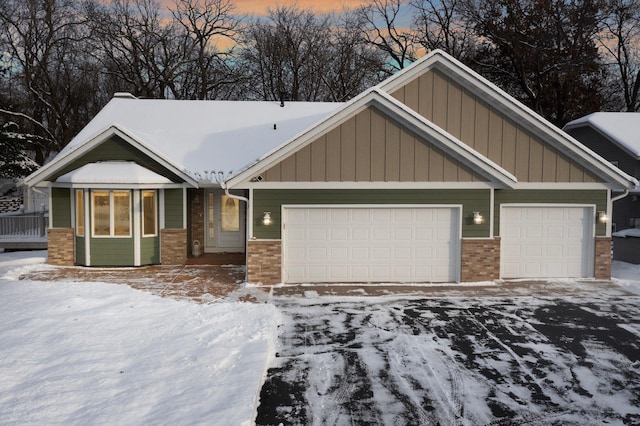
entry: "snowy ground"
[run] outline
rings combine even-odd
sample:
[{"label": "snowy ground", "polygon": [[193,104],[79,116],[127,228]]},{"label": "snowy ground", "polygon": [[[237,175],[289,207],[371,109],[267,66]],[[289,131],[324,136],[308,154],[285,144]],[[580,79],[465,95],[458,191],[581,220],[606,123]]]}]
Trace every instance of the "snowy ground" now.
[{"label": "snowy ground", "polygon": [[98,283],[17,281],[20,274],[47,267],[42,265],[46,252],[0,253],[0,425],[42,424],[109,424],[128,425],[151,424],[216,424],[239,425],[254,423],[257,393],[263,381],[267,362],[273,353],[279,314],[273,305],[234,302],[205,305],[159,297],[121,285]]},{"label": "snowy ground", "polygon": [[[34,282],[17,279],[23,274],[48,268],[43,262],[46,252],[0,253],[0,425],[37,424],[191,424],[240,425],[253,423],[259,401],[257,424],[523,424],[640,424],[640,267],[615,263],[615,285],[594,293],[592,284],[578,295],[562,296],[463,297],[459,291],[430,298],[412,296],[356,297],[320,297],[311,289],[301,297],[274,297],[273,304],[231,303],[199,304],[159,297],[121,285],[80,282]],[[559,285],[583,285],[564,281]]]}]

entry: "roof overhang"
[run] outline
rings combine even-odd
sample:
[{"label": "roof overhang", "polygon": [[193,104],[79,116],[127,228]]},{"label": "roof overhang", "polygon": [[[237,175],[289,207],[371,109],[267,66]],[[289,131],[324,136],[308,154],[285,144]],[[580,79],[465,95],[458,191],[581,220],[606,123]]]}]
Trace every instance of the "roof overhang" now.
[{"label": "roof overhang", "polygon": [[83,156],[111,137],[116,136],[122,139],[170,171],[181,179],[188,187],[198,187],[197,181],[179,166],[153,149],[126,129],[117,124],[112,124],[90,139],[85,143],[78,146],[72,149],[62,151],[49,163],[45,165],[24,179],[21,184],[28,186],[50,186],[49,178],[57,172]]}]

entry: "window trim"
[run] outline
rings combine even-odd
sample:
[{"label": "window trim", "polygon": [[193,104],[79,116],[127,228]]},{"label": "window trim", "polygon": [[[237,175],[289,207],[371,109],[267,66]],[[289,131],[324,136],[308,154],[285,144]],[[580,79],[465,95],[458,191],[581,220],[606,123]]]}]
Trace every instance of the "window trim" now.
[{"label": "window trim", "polygon": [[[85,214],[84,195],[84,189],[75,189],[75,235],[79,237],[85,237],[86,230],[84,212]],[[79,230],[82,229],[82,231]]]},{"label": "window trim", "polygon": [[[156,190],[141,190],[141,201],[142,199],[141,208],[141,219],[142,237],[158,237],[158,194]],[[153,215],[154,225],[153,233],[145,233],[145,194],[149,194],[149,193],[153,195],[154,217]]]},{"label": "window trim", "polygon": [[[131,238],[133,230],[132,221],[133,217],[132,206],[132,194],[131,190],[91,190],[91,217],[92,221],[91,226],[91,238]],[[95,197],[96,193],[103,193],[106,192],[109,194],[109,235],[96,235],[95,230],[95,225],[96,221],[95,216],[96,211],[95,206]],[[115,198],[114,194],[117,193],[126,193],[128,196],[128,208],[129,218],[128,235],[115,235]]]}]

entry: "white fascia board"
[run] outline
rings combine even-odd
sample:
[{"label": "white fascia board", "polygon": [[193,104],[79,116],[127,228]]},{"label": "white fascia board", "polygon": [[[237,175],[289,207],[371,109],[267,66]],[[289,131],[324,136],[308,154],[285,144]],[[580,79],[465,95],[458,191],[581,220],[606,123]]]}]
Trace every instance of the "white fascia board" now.
[{"label": "white fascia board", "polygon": [[564,132],[534,111],[473,70],[444,52],[439,50],[434,50],[422,59],[381,83],[376,87],[388,93],[408,82],[430,68],[443,68],[445,75],[454,74],[460,77],[459,84],[482,99],[489,98],[494,101],[488,103],[516,121],[524,125],[535,134],[540,132],[555,142],[556,148],[581,162],[583,166],[596,169],[609,179],[620,185],[620,188],[631,189],[637,187],[639,183],[636,179],[617,168]]},{"label": "white fascia board", "polygon": [[234,189],[250,189],[254,190],[265,189],[307,189],[311,190],[318,189],[355,189],[362,190],[377,189],[412,190],[425,189],[429,190],[434,189],[445,189],[449,190],[458,189],[491,189],[496,187],[489,182],[355,182],[337,182],[246,182],[236,185]]},{"label": "white fascia board", "polygon": [[260,160],[230,179],[226,183],[230,188],[245,183],[255,175],[282,160],[291,154],[303,148],[317,138],[338,126],[370,106],[376,105],[380,109],[394,116],[405,125],[420,135],[426,135],[435,140],[439,148],[459,159],[468,161],[471,166],[501,185],[511,187],[518,181],[514,176],[493,162],[432,123],[386,93],[374,87],[355,98],[340,109],[319,123],[267,154]]},{"label": "white fascia board", "polygon": [[587,183],[583,183],[579,182],[575,183],[569,182],[520,182],[515,185],[514,189],[522,189],[520,190],[529,189],[554,190],[606,190],[615,189],[609,184],[597,182]]},{"label": "white fascia board", "polygon": [[137,138],[121,126],[117,124],[112,124],[106,128],[88,141],[68,151],[64,151],[63,155],[58,154],[55,159],[24,179],[24,183],[29,186],[33,186],[39,183],[38,178],[44,175],[50,174],[66,166],[90,151],[110,137],[117,136],[123,139],[138,149],[182,178],[189,185],[196,188],[198,187],[197,181],[189,175],[179,166],[168,159],[158,154],[150,147],[142,141]]}]

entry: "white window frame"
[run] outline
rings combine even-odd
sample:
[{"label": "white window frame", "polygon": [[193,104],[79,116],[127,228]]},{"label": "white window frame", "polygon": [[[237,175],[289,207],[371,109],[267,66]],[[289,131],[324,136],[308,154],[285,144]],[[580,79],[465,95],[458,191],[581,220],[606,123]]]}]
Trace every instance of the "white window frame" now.
[{"label": "white window frame", "polygon": [[[142,213],[142,217],[141,215],[142,221],[141,225],[142,231],[142,237],[157,237],[158,233],[158,190],[141,190],[142,208],[141,207]],[[145,218],[145,193],[152,193],[154,198],[153,197],[154,203],[154,228],[153,233],[149,234],[145,233],[145,222],[144,224]]]},{"label": "white window frame", "polygon": [[[91,232],[92,238],[131,238],[132,234],[132,220],[133,216],[132,207],[132,190],[97,190],[97,192],[109,192],[109,235],[95,235],[95,197],[96,191],[91,190],[91,217],[92,221],[91,226]],[[115,217],[114,194],[116,192],[128,193],[129,207],[129,231],[128,235],[115,235]]]},{"label": "white window frame", "polygon": [[[86,233],[85,212],[85,202],[84,204],[85,193],[83,189],[76,189],[75,192],[75,228],[75,235],[79,237],[85,237]],[[82,223],[82,232],[79,231],[79,224]],[[79,207],[82,211],[81,212],[83,214],[79,214]]]}]

